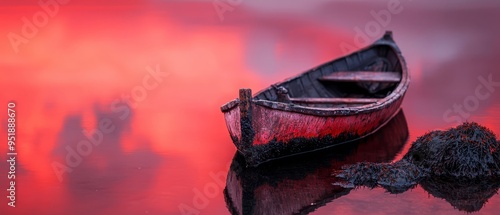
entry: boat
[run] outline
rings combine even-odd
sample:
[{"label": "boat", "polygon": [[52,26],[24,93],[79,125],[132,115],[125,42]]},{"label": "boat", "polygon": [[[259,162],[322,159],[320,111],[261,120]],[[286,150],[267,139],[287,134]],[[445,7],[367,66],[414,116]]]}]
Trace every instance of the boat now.
[{"label": "boat", "polygon": [[393,39],[392,32],[388,31],[381,38],[365,48],[340,58],[330,61],[284,81],[271,85],[252,96],[252,89],[239,89],[239,97],[225,104],[221,107],[231,138],[237,149],[243,155],[248,166],[256,166],[262,163],[280,158],[317,150],[354,141],[372,134],[386,124],[399,110],[410,81],[405,61],[398,46]]},{"label": "boat", "polygon": [[285,215],[290,214],[308,214],[336,199],[349,194],[352,189],[334,185],[338,178],[332,176],[333,172],[340,170],[342,166],[359,162],[390,162],[395,160],[408,143],[408,137],[409,133],[407,123],[402,109],[388,124],[374,134],[354,142],[314,152],[281,159],[271,162],[264,163],[256,167],[247,167],[244,159],[240,153],[236,153],[232,161],[226,180],[226,186],[224,190],[224,195],[227,207],[230,213],[234,215],[257,214]]}]

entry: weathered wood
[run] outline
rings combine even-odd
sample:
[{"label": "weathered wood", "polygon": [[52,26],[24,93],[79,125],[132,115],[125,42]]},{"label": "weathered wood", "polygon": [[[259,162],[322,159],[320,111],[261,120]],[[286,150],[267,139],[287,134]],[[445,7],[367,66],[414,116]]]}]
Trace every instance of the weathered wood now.
[{"label": "weathered wood", "polygon": [[277,100],[278,102],[289,103],[291,102],[288,90],[284,87],[282,86],[278,86],[280,87],[275,87],[275,88],[277,95]]},{"label": "weathered wood", "polygon": [[367,104],[374,103],[380,100],[381,99],[369,98],[291,98],[289,99],[293,102],[300,103],[318,103],[339,104]]},{"label": "weathered wood", "polygon": [[390,82],[395,83],[400,82],[402,77],[401,73],[397,72],[391,72],[369,71],[338,71],[340,72],[335,72],[331,74],[320,78],[321,81],[326,81],[349,82]]},{"label": "weathered wood", "polygon": [[241,144],[246,145],[251,145],[253,141],[254,137],[254,129],[252,123],[252,93],[251,89],[240,89],[239,94],[240,118]]},{"label": "weathered wood", "polygon": [[315,81],[314,87],[318,93],[320,95],[317,97],[332,97],[332,95],[328,93],[328,92],[325,88],[321,86],[321,84],[318,79],[319,78],[322,76],[323,76],[320,69],[316,69],[318,70],[314,70],[306,74],[311,81]]},{"label": "weathered wood", "polygon": [[[338,143],[342,143],[366,136],[383,126],[394,114],[399,109],[410,81],[405,62],[398,47],[388,34],[368,47],[347,56],[322,64],[299,75],[274,84],[256,94],[253,98],[250,89],[241,89],[239,98],[225,104],[221,109],[224,113],[227,126],[232,140],[247,162],[247,165],[254,166],[267,161],[291,155],[315,150]],[[352,83],[344,83],[345,80],[326,81],[322,80],[328,77],[340,76],[343,72],[353,76]],[[385,86],[382,90],[376,93],[370,91],[372,86],[378,89],[381,85]],[[369,89],[365,88],[367,84]]]},{"label": "weathered wood", "polygon": [[302,79],[301,77],[300,79],[304,89],[306,90],[306,94],[311,97],[321,97],[318,93],[314,85],[315,85],[310,79],[308,75],[306,74],[307,75],[303,75]]},{"label": "weathered wood", "polygon": [[392,35],[393,37],[393,32],[391,31],[386,31],[383,37],[383,39],[393,41]]},{"label": "weathered wood", "polygon": [[251,117],[251,105],[252,95],[251,97],[252,92],[251,89],[240,89],[239,91],[240,109],[240,115],[242,118],[245,117]]}]

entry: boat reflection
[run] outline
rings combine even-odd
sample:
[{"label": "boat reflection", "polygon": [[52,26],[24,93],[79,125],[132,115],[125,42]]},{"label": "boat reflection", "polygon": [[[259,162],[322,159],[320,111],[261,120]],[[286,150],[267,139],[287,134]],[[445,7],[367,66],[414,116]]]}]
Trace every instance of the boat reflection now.
[{"label": "boat reflection", "polygon": [[332,172],[339,169],[344,165],[363,161],[372,162],[389,162],[401,151],[408,138],[408,128],[404,114],[401,110],[389,123],[376,133],[364,139],[354,142],[319,151],[278,160],[255,167],[247,167],[243,157],[237,153],[234,157],[227,178],[226,187],[224,191],[227,207],[232,214],[306,214],[311,212],[333,200],[349,193],[351,189],[342,188],[331,184],[337,180],[332,176]]}]

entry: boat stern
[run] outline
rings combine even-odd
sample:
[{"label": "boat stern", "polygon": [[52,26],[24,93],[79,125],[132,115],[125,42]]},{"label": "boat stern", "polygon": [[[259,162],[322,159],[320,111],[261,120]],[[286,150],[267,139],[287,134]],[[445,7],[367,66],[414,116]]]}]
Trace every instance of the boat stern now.
[{"label": "boat stern", "polygon": [[224,114],[226,125],[230,134],[232,140],[239,152],[241,152],[246,158],[252,152],[248,149],[253,145],[255,134],[254,128],[252,124],[253,120],[252,118],[253,110],[252,92],[251,89],[239,89],[239,98],[232,101],[224,105],[221,109]]}]

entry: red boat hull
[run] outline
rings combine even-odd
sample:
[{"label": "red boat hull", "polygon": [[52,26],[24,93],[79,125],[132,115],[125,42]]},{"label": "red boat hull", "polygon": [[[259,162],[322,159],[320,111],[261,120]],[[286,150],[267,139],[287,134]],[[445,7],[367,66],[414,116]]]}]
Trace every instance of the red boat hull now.
[{"label": "red boat hull", "polygon": [[[389,121],[398,111],[403,100],[404,96],[399,97],[399,98],[383,108],[356,114],[347,115],[323,116],[319,116],[289,111],[285,111],[266,107],[255,103],[251,103],[252,115],[248,126],[241,126],[240,109],[239,104],[231,110],[224,113],[225,120],[231,137],[237,148],[243,155],[246,159],[248,165],[253,166],[270,160],[320,149],[356,140],[367,136],[376,131]],[[250,138],[244,136],[249,134],[253,136]]]}]

